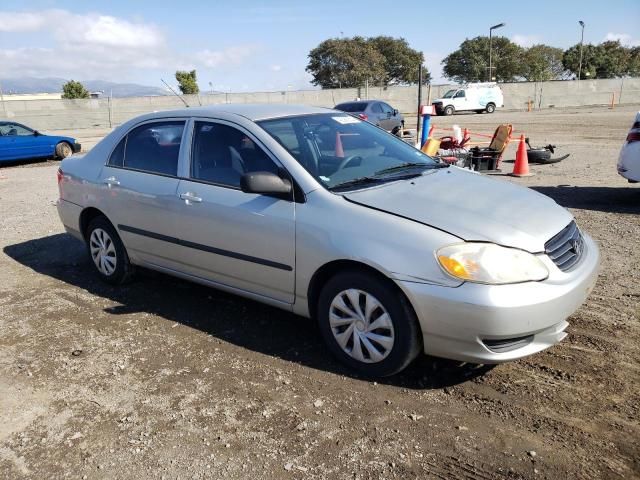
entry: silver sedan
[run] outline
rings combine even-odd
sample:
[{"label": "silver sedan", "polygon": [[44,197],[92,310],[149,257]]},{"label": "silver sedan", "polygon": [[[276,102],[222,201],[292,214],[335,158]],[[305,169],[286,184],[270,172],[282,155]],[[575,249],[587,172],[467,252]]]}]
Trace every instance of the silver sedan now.
[{"label": "silver sedan", "polygon": [[95,271],[104,281],[118,285],[128,280],[138,265],[234,293],[317,320],[328,349],[343,362],[367,376],[387,376],[403,370],[420,352],[475,363],[498,363],[518,359],[549,347],[566,337],[567,318],[582,304],[596,281],[600,255],[594,241],[577,226],[570,213],[545,196],[514,184],[441,164],[386,132],[343,112],[294,105],[222,105],[149,114],[133,119],[116,129],[86,155],[65,158],[58,173],[60,196],[57,209],[67,231],[85,243]]}]

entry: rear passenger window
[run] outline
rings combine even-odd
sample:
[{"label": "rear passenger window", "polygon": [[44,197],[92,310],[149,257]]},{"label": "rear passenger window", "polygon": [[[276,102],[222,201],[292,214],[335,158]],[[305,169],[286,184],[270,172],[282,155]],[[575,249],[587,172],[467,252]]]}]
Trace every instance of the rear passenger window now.
[{"label": "rear passenger window", "polygon": [[[114,151],[110,160],[111,165],[122,165],[127,168],[166,175],[177,176],[179,153],[185,122],[181,121],[168,121],[146,124],[138,127],[129,132]],[[120,152],[121,144],[125,155],[120,163]]]},{"label": "rear passenger window", "polygon": [[374,105],[373,103],[372,109],[371,107],[372,112],[377,113],[383,113],[383,110],[380,104],[379,103],[375,103]]},{"label": "rear passenger window", "polygon": [[194,133],[192,151],[191,178],[212,183],[239,188],[241,176],[248,172],[265,171],[278,174],[278,167],[255,142],[240,130],[223,124],[196,121],[194,127]]}]

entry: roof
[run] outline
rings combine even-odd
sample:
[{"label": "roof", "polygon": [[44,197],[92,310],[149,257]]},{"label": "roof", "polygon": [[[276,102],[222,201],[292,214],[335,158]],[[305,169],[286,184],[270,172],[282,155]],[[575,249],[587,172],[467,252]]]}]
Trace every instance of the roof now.
[{"label": "roof", "polygon": [[290,116],[301,115],[324,113],[329,113],[331,110],[327,108],[314,107],[302,105],[290,104],[216,104],[218,105],[201,106],[172,111],[172,113],[184,115],[201,115],[206,116],[212,113],[221,112],[235,114],[245,117],[253,121]]}]

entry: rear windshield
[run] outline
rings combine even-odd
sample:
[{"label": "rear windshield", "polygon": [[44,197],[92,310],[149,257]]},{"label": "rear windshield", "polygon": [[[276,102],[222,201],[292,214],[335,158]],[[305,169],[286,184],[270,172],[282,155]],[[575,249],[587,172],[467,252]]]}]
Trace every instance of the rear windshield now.
[{"label": "rear windshield", "polygon": [[342,111],[351,113],[356,112],[363,112],[366,108],[368,104],[360,102],[351,102],[349,103],[343,103],[336,106],[335,109]]}]

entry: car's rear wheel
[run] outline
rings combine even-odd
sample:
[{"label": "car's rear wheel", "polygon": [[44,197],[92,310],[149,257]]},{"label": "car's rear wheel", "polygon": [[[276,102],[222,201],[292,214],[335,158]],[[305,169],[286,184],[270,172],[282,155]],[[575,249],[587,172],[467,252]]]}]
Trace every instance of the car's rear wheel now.
[{"label": "car's rear wheel", "polygon": [[338,274],[330,279],[321,291],[317,308],[317,319],[324,339],[332,353],[342,362],[351,368],[367,376],[376,377],[390,376],[402,370],[414,360],[421,350],[420,328],[414,312],[405,297],[390,281],[386,281],[365,272],[353,271]]},{"label": "car's rear wheel", "polygon": [[449,116],[453,114],[455,110],[453,106],[450,105],[444,108],[444,115]]},{"label": "car's rear wheel", "polygon": [[56,157],[57,158],[61,160],[70,156],[73,154],[73,150],[70,144],[66,142],[61,142],[56,145],[55,151]]},{"label": "car's rear wheel", "polygon": [[121,284],[127,281],[131,275],[133,270],[125,248],[120,238],[112,224],[103,216],[95,217],[90,223],[85,235],[88,252],[93,266],[99,277],[104,281],[110,284],[116,285]]},{"label": "car's rear wheel", "polygon": [[494,112],[495,110],[495,105],[492,103],[488,103],[485,108],[486,112],[490,114]]}]

